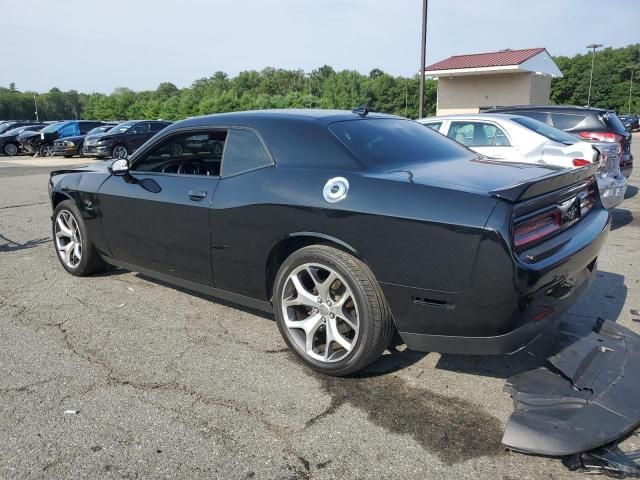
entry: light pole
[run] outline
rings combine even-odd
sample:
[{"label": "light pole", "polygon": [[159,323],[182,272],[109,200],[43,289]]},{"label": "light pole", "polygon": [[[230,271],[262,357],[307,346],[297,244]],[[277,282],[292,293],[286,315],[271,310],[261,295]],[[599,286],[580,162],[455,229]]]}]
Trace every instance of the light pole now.
[{"label": "light pole", "polygon": [[420,60],[421,64],[420,73],[419,96],[419,118],[423,118],[424,114],[424,85],[425,79],[426,57],[426,48],[427,26],[427,20],[428,0],[423,0],[422,22],[421,43],[421,56]]},{"label": "light pole", "polygon": [[594,65],[595,55],[595,50],[603,46],[603,44],[598,44],[594,43],[586,46],[586,48],[592,49],[592,58],[590,76],[589,85],[588,96],[587,107],[591,106],[590,105],[590,102],[592,83]]},{"label": "light pole", "polygon": [[640,65],[636,64],[631,64],[633,65],[628,65],[627,68],[631,70],[630,84],[629,97],[628,110],[628,114],[631,114],[632,91],[633,86],[634,70],[638,68]]},{"label": "light pole", "polygon": [[34,91],[33,96],[35,108],[35,111],[36,121],[39,122],[38,106],[37,103],[36,94]]}]

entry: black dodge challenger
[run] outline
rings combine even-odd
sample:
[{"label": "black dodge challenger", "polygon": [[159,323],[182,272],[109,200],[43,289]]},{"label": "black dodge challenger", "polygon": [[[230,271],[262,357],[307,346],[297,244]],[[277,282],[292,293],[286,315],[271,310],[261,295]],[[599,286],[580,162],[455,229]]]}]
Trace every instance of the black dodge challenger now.
[{"label": "black dodge challenger", "polygon": [[139,272],[176,285],[274,314],[287,345],[310,366],[329,375],[349,375],[378,359],[396,332],[409,349],[470,354],[501,354],[520,350],[573,304],[595,276],[597,257],[609,230],[610,216],[600,203],[593,166],[568,171],[554,167],[491,161],[420,124],[400,117],[370,113],[366,111],[286,110],[229,113],[193,118],[173,124],[144,144],[131,158],[75,169],[52,172],[49,187],[53,209],[52,226],[56,252],[64,268],[73,275],[86,275],[111,265]]}]

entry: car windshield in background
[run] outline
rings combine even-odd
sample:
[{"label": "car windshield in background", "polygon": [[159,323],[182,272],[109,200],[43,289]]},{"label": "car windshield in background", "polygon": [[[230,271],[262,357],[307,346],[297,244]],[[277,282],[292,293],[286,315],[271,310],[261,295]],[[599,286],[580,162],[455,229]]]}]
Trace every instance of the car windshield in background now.
[{"label": "car windshield in background", "polygon": [[58,123],[55,123],[48,126],[41,130],[41,133],[52,133],[58,131],[58,129],[64,125],[63,121]]},{"label": "car windshield in background", "polygon": [[7,131],[3,134],[7,135],[16,135],[20,133],[22,131],[28,128],[27,126],[21,126]]},{"label": "car windshield in background", "polygon": [[527,117],[512,118],[515,122],[545,137],[554,141],[568,145],[577,143],[579,139],[570,134],[539,121],[532,118]]},{"label": "car windshield in background", "polygon": [[399,119],[366,119],[335,122],[329,126],[330,131],[364,164],[373,167],[393,166],[457,158],[475,158],[477,155],[454,141],[414,121]]},{"label": "car windshield in background", "polygon": [[112,128],[108,126],[100,126],[102,127],[97,127],[90,130],[87,134],[88,135],[92,135],[109,131]]},{"label": "car windshield in background", "polygon": [[109,130],[109,133],[115,134],[119,134],[124,133],[136,123],[137,122],[125,122],[115,126]]}]

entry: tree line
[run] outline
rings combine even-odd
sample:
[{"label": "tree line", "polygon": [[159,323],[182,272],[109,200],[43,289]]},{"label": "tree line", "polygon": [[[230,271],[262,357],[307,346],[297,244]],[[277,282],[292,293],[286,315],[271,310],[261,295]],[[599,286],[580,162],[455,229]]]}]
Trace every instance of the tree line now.
[{"label": "tree line", "polygon": [[[13,83],[8,88],[0,87],[0,119],[35,119],[34,95],[37,101],[40,120],[73,119],[77,118],[111,120],[138,119],[159,119],[176,120],[192,116],[232,111],[271,108],[325,108],[350,109],[367,102],[372,110],[414,118],[418,116],[419,76],[407,77],[393,76],[377,68],[366,74],[351,70],[335,71],[331,66],[323,66],[307,73],[302,70],[267,68],[261,71],[244,71],[232,78],[222,71],[197,80],[189,87],[180,89],[170,82],[161,83],[156,90],[136,92],[127,88],[118,88],[109,95],[98,93],[85,94],[74,90],[64,91],[54,87],[48,93],[20,92]],[[631,71],[629,66],[640,63],[640,43],[617,49],[607,48],[596,53],[591,105],[613,109],[621,113],[627,113]],[[565,78],[552,80],[551,103],[586,105],[591,64],[591,53],[569,57],[554,57]],[[436,80],[426,80],[425,85],[425,113],[435,115],[437,84]],[[632,96],[631,112],[640,112],[640,67],[637,66]]]}]

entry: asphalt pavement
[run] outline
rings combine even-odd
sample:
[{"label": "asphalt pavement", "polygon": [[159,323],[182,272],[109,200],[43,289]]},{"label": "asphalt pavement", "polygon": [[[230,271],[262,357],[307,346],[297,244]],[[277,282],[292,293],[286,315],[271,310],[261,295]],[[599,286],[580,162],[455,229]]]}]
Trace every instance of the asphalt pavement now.
[{"label": "asphalt pavement", "polygon": [[[533,360],[525,351],[514,356],[482,357],[414,353],[406,350],[390,352],[358,378],[336,379],[311,373],[287,351],[272,318],[237,306],[171,287],[135,273],[117,270],[86,278],[76,278],[63,271],[53,251],[47,190],[48,171],[61,166],[88,163],[81,159],[0,158],[0,478],[135,478],[308,479],[411,478],[538,479],[583,478],[581,474],[569,472],[560,461],[505,451],[499,441],[512,408],[512,400],[502,390],[506,378],[531,367]],[[637,166],[625,202],[613,212],[613,227],[599,261],[599,271],[593,287],[567,315],[587,322],[604,316],[640,333],[640,324],[633,321],[629,309],[640,308],[640,170]],[[640,136],[634,135],[635,158],[640,159]]]}]

